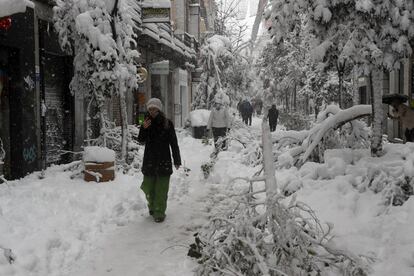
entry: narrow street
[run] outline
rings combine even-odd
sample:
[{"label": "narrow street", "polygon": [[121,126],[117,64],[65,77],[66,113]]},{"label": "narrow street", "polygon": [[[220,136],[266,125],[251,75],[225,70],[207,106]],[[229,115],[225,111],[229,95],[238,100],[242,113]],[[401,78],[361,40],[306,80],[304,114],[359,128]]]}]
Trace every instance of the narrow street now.
[{"label": "narrow street", "polygon": [[214,276],[235,275],[414,276],[414,1],[205,0],[0,0],[0,276]]}]

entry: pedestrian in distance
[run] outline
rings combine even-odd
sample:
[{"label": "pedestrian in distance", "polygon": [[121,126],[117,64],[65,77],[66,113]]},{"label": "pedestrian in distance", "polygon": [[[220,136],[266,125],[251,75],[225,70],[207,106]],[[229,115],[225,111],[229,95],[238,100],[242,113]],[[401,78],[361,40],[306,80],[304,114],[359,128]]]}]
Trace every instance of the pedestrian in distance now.
[{"label": "pedestrian in distance", "polygon": [[270,130],[272,132],[276,130],[278,115],[279,115],[279,111],[277,110],[276,105],[273,104],[269,110],[268,111],[268,115]]},{"label": "pedestrian in distance", "polygon": [[138,137],[138,142],[145,145],[142,169],[144,177],[141,188],[145,194],[148,204],[149,214],[153,216],[155,222],[163,222],[166,216],[165,212],[167,207],[167,202],[170,177],[172,173],[172,168],[171,151],[173,157],[175,169],[179,169],[181,162],[180,152],[173,123],[167,119],[162,111],[162,102],[157,98],[152,98],[147,102],[146,107],[148,112],[140,129]]},{"label": "pedestrian in distance", "polygon": [[242,116],[242,118],[243,122],[247,125],[251,125],[252,120],[253,108],[253,107],[248,100],[244,100],[241,105],[240,108]]},{"label": "pedestrian in distance", "polygon": [[239,113],[239,116],[242,116],[242,109],[241,111],[242,102],[244,101],[240,100],[237,105],[237,109]]},{"label": "pedestrian in distance", "polygon": [[220,102],[216,101],[211,111],[207,125],[207,129],[212,130],[214,141],[216,151],[223,150],[227,150],[227,144],[225,138],[230,128],[231,123],[231,119],[227,108]]}]

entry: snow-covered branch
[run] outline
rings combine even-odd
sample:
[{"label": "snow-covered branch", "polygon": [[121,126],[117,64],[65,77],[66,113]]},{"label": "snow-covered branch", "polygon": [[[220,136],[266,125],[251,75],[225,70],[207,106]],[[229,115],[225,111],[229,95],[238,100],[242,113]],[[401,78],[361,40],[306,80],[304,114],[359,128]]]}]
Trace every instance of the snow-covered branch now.
[{"label": "snow-covered branch", "polygon": [[358,129],[363,127],[355,120],[365,116],[370,116],[372,113],[372,109],[371,105],[357,105],[344,110],[341,109],[337,106],[331,105],[319,114],[316,124],[310,130],[302,131],[289,131],[276,134],[273,138],[273,143],[277,144],[279,149],[283,147],[289,147],[289,149],[278,156],[278,165],[281,167],[294,164],[299,157],[300,164],[303,164],[311,155],[316,148],[321,145],[322,140],[326,137],[329,131],[335,130],[347,123],[351,123],[352,129],[357,139],[361,139],[362,135],[358,135]]},{"label": "snow-covered branch", "polygon": [[364,116],[368,116],[372,114],[372,109],[371,105],[357,105],[345,110],[337,111],[333,116],[328,117],[318,125],[314,126],[314,131],[312,131],[308,137],[304,142],[303,145],[308,147],[305,152],[301,159],[303,162],[307,160],[309,156],[327,132],[327,131],[331,129],[335,129],[350,121],[360,118]]}]

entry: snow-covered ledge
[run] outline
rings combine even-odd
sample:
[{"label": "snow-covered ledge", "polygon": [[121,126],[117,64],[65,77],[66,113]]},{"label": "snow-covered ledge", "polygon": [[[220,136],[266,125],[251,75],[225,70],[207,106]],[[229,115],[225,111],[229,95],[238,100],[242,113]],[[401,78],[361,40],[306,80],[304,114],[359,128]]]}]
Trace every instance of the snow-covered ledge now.
[{"label": "snow-covered ledge", "polygon": [[26,7],[34,8],[34,3],[28,0],[0,0],[0,18],[12,15],[16,13],[23,13],[26,11]]}]

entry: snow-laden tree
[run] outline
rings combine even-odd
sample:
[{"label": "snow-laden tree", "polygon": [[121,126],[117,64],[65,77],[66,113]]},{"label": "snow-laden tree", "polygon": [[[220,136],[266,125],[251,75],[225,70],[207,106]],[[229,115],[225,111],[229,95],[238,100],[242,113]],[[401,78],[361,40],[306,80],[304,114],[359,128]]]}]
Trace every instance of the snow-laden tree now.
[{"label": "snow-laden tree", "polygon": [[379,0],[351,1],[347,0],[329,1],[295,0],[272,0],[272,6],[270,14],[272,21],[272,33],[277,41],[281,41],[290,33],[295,30],[295,27],[302,16],[305,16],[308,23],[309,30],[316,38],[316,53],[324,59],[336,59],[337,64],[350,59],[358,68],[360,72],[371,76],[374,84],[372,101],[373,105],[373,137],[371,150],[374,155],[380,154],[382,150],[382,137],[381,124],[383,117],[381,98],[382,94],[380,83],[381,74],[385,70],[391,70],[400,66],[400,59],[411,55],[412,51],[411,47],[414,36],[414,27],[412,23],[414,15],[414,6],[413,1],[405,1],[393,0],[385,1]]},{"label": "snow-laden tree", "polygon": [[199,108],[209,109],[212,105],[215,96],[217,92],[222,90],[223,86],[222,81],[222,73],[229,65],[234,57],[231,51],[231,41],[226,37],[218,35],[214,35],[205,41],[205,43],[200,50],[200,61],[203,72],[201,76],[201,81],[198,87],[193,105],[193,109],[201,109]]},{"label": "snow-laden tree", "polygon": [[263,50],[261,55],[256,64],[257,69],[261,71],[261,77],[264,81],[268,80],[272,80],[274,87],[274,93],[278,103],[284,105],[286,112],[292,109],[296,109],[297,101],[297,93],[303,85],[305,73],[307,68],[307,59],[305,45],[300,37],[292,37],[290,41],[287,40],[283,43],[270,42]]},{"label": "snow-laden tree", "polygon": [[[136,36],[134,30],[136,23],[140,21],[137,13],[138,5],[136,1],[130,0],[57,0],[54,9],[54,15],[55,27],[58,33],[61,47],[67,53],[74,56],[74,76],[70,85],[71,93],[80,93],[88,100],[87,129],[87,142],[91,142],[92,136],[91,120],[97,115],[100,123],[100,135],[95,142],[106,147],[109,138],[107,134],[111,124],[107,118],[106,104],[110,98],[119,99],[121,115],[122,138],[121,147],[121,160],[125,161],[127,146],[127,126],[126,93],[131,93],[132,89],[137,88],[137,76],[135,60],[139,57],[138,51],[134,49]],[[92,108],[97,108],[97,114],[91,114]]]}]

